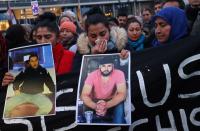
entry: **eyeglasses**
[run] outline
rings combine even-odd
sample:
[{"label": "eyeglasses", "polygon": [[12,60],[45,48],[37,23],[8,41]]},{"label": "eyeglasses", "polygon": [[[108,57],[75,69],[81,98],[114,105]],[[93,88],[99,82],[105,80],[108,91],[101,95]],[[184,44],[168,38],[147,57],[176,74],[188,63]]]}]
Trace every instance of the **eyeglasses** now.
[{"label": "eyeglasses", "polygon": [[36,35],[36,39],[37,39],[41,40],[42,38],[47,39],[49,39],[53,36],[50,34],[47,34],[43,35]]}]

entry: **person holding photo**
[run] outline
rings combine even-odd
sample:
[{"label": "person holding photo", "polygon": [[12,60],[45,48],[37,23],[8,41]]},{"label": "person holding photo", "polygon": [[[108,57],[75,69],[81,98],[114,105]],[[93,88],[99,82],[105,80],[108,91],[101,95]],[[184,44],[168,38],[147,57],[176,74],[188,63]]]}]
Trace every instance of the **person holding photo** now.
[{"label": "person holding photo", "polygon": [[[53,51],[53,55],[55,67],[56,75],[59,75],[69,73],[72,71],[73,62],[74,58],[74,53],[70,51],[64,49],[63,45],[62,44],[58,42],[59,34],[59,29],[55,22],[51,22],[48,20],[44,20],[40,22],[39,22],[34,29],[35,29],[35,38],[37,43],[40,44],[47,43],[51,43],[52,45]],[[13,82],[15,78],[14,77],[11,73],[7,72],[4,76],[2,82],[2,87],[4,87],[8,85]]]},{"label": "person holding photo", "polygon": [[127,93],[126,82],[125,77],[123,72],[119,70],[114,68],[114,65],[109,58],[104,58],[101,62],[98,69],[90,73],[86,79],[81,93],[81,98],[86,106],[90,108],[96,112],[97,117],[103,118],[107,116],[109,117],[109,113],[107,112],[113,111],[113,115],[111,116],[112,120],[113,123],[117,123],[120,124],[125,123],[124,106],[124,101],[126,98],[126,91]]},{"label": "person holding photo", "polygon": [[82,58],[83,55],[94,54],[101,54],[114,53],[118,53],[122,51],[125,47],[127,42],[127,34],[124,28],[114,27],[110,28],[108,19],[102,14],[98,13],[94,14],[92,14],[88,16],[85,22],[85,32],[79,35],[78,39],[77,40],[77,51],[74,59],[73,66],[73,71],[75,72],[79,72]]},{"label": "person holding photo", "polygon": [[95,54],[113,52],[119,52],[125,47],[127,40],[127,34],[125,30],[125,29],[117,27],[110,28],[109,25],[109,23],[107,19],[104,15],[100,14],[93,14],[93,15],[87,17],[85,24],[85,28],[86,32],[81,34],[78,39],[77,43],[78,47],[78,50],[80,54]]},{"label": "person holding photo", "polygon": [[55,22],[46,21],[46,20],[41,22],[36,25],[36,41],[38,44],[47,43],[51,43],[52,45],[53,51],[53,55],[55,67],[56,75],[59,75],[69,73],[71,72],[73,63],[74,53],[70,51],[65,49],[61,43],[59,41],[59,29]]},{"label": "person holding photo", "polygon": [[[52,94],[53,93],[55,92],[55,86],[53,81],[50,75],[47,70],[40,65],[39,62],[38,56],[35,54],[31,54],[29,57],[29,66],[26,67],[25,71],[20,72],[15,78],[14,82],[13,83],[13,88],[15,95],[14,97],[9,98],[6,102],[5,113],[5,117],[12,117],[28,115],[35,115],[35,114],[39,115],[43,115],[48,114],[51,110],[53,106],[53,104],[49,98],[43,94],[42,94],[44,90],[44,84],[48,87]],[[25,111],[20,109],[23,107],[23,104],[27,104],[33,106],[32,110],[36,110],[32,112],[31,110],[32,114],[28,114],[30,113],[29,111],[23,112]]]}]

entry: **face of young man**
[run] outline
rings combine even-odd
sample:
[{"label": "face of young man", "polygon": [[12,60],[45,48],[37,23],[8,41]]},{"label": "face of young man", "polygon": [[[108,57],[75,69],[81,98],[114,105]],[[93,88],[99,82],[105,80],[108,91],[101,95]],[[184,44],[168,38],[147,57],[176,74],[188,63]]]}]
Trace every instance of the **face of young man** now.
[{"label": "face of young man", "polygon": [[119,16],[118,18],[119,26],[121,27],[125,27],[127,22],[127,16]]},{"label": "face of young man", "polygon": [[143,20],[145,22],[149,22],[151,20],[152,14],[147,10],[146,10],[142,12]]},{"label": "face of young man", "polygon": [[154,12],[156,13],[162,9],[162,4],[161,3],[159,4],[154,5]]},{"label": "face of young man", "polygon": [[113,69],[113,64],[111,63],[107,63],[109,64],[104,64],[100,65],[100,70],[102,75],[104,76],[108,76],[112,73]]},{"label": "face of young man", "polygon": [[31,57],[29,61],[30,66],[35,69],[39,66],[39,62],[37,57],[35,56],[33,57]]}]

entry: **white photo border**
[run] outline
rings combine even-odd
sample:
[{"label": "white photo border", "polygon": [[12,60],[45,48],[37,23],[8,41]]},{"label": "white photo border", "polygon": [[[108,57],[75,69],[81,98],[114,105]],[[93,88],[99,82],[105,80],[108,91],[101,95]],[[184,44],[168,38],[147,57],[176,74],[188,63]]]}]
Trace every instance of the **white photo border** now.
[{"label": "white photo border", "polygon": [[[82,123],[78,122],[78,102],[80,95],[80,90],[81,90],[80,88],[83,71],[83,68],[84,64],[83,66],[86,57],[93,56],[109,56],[118,55],[121,53],[114,53],[110,54],[104,54],[88,55],[84,55],[82,59],[80,74],[79,79],[77,94],[76,105],[75,123],[78,125],[100,125],[115,126],[130,126],[132,121],[131,116],[131,115],[130,116],[130,122],[128,123],[123,124],[107,123]],[[131,102],[131,76],[130,78],[131,70],[130,71],[131,63],[131,56],[129,51],[128,56],[128,82],[127,81],[128,89],[128,93],[129,97],[128,102],[129,100],[128,104],[130,104],[130,106],[128,106],[129,113],[131,114],[131,107],[132,103]]]}]

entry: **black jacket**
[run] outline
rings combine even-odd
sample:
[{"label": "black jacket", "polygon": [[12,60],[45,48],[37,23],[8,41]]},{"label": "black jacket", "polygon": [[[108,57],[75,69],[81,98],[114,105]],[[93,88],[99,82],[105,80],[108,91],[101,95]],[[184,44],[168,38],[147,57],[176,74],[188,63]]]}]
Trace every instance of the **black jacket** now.
[{"label": "black jacket", "polygon": [[48,87],[51,92],[55,92],[55,86],[53,81],[50,75],[45,68],[44,68],[40,66],[39,65],[37,69],[34,69],[31,67],[26,68],[24,72],[23,71],[21,72],[17,75],[13,84],[13,89],[15,90],[19,90],[24,93],[33,94],[42,93],[44,90],[44,83]]}]

